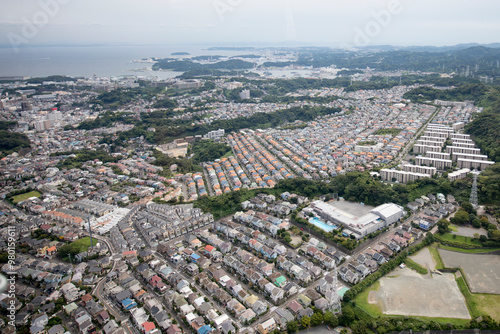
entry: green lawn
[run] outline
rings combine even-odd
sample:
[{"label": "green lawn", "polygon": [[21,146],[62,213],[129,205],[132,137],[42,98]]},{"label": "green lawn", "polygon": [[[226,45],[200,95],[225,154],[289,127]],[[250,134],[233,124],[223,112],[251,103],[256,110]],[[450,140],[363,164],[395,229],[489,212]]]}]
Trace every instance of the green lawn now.
[{"label": "green lawn", "polygon": [[466,300],[466,303],[472,318],[475,318],[481,315],[480,310],[479,312],[477,303],[469,289],[466,282],[465,281],[464,277],[460,277],[456,279],[457,284],[461,292],[464,296]]},{"label": "green lawn", "polygon": [[233,152],[231,151],[229,151],[220,158],[226,158],[230,156],[233,156]]},{"label": "green lawn", "polygon": [[405,262],[407,266],[414,270],[418,272],[419,274],[424,275],[428,274],[428,270],[424,267],[407,257],[404,262]]},{"label": "green lawn", "polygon": [[444,264],[438,251],[435,247],[431,246],[430,248],[429,246],[429,250],[436,263],[436,267],[435,269],[437,270],[445,268]]},{"label": "green lawn", "polygon": [[450,224],[449,227],[450,230],[456,232],[458,231],[458,226],[454,225],[455,224]]},{"label": "green lawn", "polygon": [[18,203],[26,200],[32,197],[37,197],[37,198],[41,197],[41,193],[40,193],[37,191],[33,191],[26,193],[22,194],[12,197],[12,199],[13,203],[17,204]]},{"label": "green lawn", "polygon": [[483,314],[487,314],[491,316],[495,321],[500,322],[500,295],[490,294],[471,294],[476,302],[477,307],[479,311]]},{"label": "green lawn", "polygon": [[482,245],[480,241],[479,240],[468,237],[463,236],[449,233],[446,233],[442,235],[437,235],[437,237],[449,242],[460,243],[470,247],[482,247]]},{"label": "green lawn", "polygon": [[381,282],[377,281],[373,284],[367,289],[357,295],[354,300],[356,304],[356,306],[360,308],[373,317],[383,316],[382,310],[380,306],[376,304],[370,304],[368,301],[368,297],[370,292],[373,291],[378,291]]},{"label": "green lawn", "polygon": [[478,317],[484,315],[488,315],[492,317],[495,321],[500,321],[500,295],[496,294],[479,294],[471,293],[467,284],[463,276],[456,279],[458,285],[461,291],[465,298],[472,317]]},{"label": "green lawn", "polygon": [[474,249],[470,249],[458,248],[445,245],[440,245],[440,249],[443,249],[458,252],[465,253],[469,253],[473,254],[478,253],[487,253],[500,250],[500,248],[492,248]]},{"label": "green lawn", "polygon": [[[58,256],[64,260],[69,262],[69,253],[73,257],[78,254],[82,252],[87,250],[90,245],[90,237],[84,237],[61,247],[58,251]],[[98,241],[97,239],[93,239],[93,244],[95,245]]]}]

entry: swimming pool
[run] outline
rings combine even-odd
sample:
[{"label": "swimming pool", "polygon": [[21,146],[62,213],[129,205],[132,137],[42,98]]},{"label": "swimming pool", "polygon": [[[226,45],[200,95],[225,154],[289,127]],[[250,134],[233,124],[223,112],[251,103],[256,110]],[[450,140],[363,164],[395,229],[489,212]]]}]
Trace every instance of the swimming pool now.
[{"label": "swimming pool", "polygon": [[310,223],[318,227],[327,232],[331,232],[333,230],[337,228],[337,226],[333,225],[329,225],[323,222],[323,221],[316,217],[313,217],[309,219],[309,221]]}]

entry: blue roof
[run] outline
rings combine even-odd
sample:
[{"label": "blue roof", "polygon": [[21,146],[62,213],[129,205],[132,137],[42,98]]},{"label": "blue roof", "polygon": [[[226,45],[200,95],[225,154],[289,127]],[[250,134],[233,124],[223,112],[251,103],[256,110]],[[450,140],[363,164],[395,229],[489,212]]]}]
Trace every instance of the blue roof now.
[{"label": "blue roof", "polygon": [[191,258],[196,259],[196,260],[200,258],[200,256],[198,254],[194,253],[191,255]]},{"label": "blue roof", "polygon": [[128,310],[129,309],[133,307],[137,306],[137,303],[129,298],[127,298],[122,301],[122,303],[123,307]]},{"label": "blue roof", "polygon": [[202,326],[202,327],[198,329],[198,334],[204,334],[208,333],[212,331],[212,329],[209,325],[206,325]]}]

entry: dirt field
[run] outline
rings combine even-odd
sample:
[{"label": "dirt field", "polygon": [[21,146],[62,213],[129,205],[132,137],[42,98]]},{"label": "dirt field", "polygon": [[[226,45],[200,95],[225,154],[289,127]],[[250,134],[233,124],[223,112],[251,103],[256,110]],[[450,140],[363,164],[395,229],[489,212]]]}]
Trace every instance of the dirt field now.
[{"label": "dirt field", "polygon": [[458,267],[462,268],[468,282],[472,293],[487,293],[500,294],[500,255],[482,254],[468,254],[439,249],[440,254],[445,266],[453,268]]},{"label": "dirt field", "polygon": [[383,277],[380,281],[380,286],[378,291],[371,291],[368,299],[368,303],[380,305],[384,314],[450,318],[471,319],[464,298],[457,285],[453,274],[433,275],[433,278],[427,278],[407,268],[404,269],[397,269],[390,274],[391,277]]},{"label": "dirt field", "polygon": [[436,264],[428,248],[426,247],[421,250],[415,255],[410,256],[410,259],[421,265],[431,271],[435,271]]}]

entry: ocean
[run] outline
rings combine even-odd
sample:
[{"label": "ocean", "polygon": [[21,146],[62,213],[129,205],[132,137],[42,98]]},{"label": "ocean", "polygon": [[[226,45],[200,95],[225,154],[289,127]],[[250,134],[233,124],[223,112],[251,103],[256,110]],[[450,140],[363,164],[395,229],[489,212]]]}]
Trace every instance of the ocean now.
[{"label": "ocean", "polygon": [[249,51],[227,50],[208,50],[204,47],[140,46],[73,46],[71,47],[30,47],[20,48],[18,54],[11,48],[0,48],[0,76],[19,76],[42,77],[52,75],[65,75],[75,77],[82,77],[103,76],[107,77],[118,76],[140,76],[164,79],[179,76],[183,72],[163,71],[151,71],[145,69],[151,67],[152,63],[136,63],[132,61],[144,58],[154,57],[161,58],[172,57],[171,52],[189,52],[192,56],[203,55],[215,55],[230,56],[254,53]]}]

